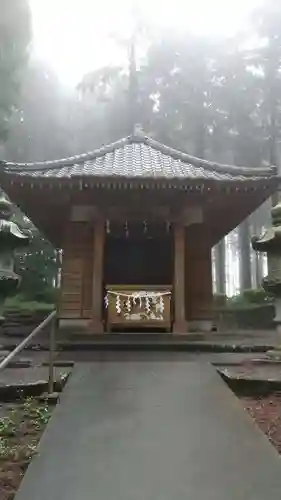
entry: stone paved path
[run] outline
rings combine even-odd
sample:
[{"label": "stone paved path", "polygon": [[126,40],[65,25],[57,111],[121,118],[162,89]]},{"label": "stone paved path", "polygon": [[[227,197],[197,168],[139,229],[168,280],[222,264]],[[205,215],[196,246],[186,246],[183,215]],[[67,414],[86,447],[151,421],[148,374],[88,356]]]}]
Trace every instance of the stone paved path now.
[{"label": "stone paved path", "polygon": [[206,363],[176,361],[150,362],[134,361],[125,363],[110,361],[77,365],[67,385],[61,400],[55,411],[39,448],[39,453],[27,471],[15,500],[237,500],[280,500],[281,484],[281,459],[262,433],[257,429],[236,398],[221,380],[214,367]]}]

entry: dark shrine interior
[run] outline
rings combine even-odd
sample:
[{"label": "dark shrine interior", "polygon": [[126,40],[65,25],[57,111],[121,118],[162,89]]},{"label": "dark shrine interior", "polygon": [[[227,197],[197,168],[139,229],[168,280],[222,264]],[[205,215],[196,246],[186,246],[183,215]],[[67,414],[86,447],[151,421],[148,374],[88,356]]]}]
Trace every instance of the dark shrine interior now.
[{"label": "dark shrine interior", "polygon": [[173,238],[171,229],[166,223],[152,225],[143,223],[141,224],[115,225],[112,230],[107,232],[105,245],[104,268],[104,284],[119,285],[165,285],[173,283]]}]

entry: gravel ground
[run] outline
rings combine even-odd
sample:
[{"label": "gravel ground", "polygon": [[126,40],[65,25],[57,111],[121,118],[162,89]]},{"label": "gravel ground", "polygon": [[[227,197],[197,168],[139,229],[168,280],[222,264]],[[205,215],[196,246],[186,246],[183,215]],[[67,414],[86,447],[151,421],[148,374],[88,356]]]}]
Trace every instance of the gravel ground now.
[{"label": "gravel ground", "polygon": [[0,404],[0,500],[13,500],[25,472],[36,451],[38,443],[50,417],[53,407],[43,403],[38,403],[34,398],[27,398],[20,403],[8,404]]},{"label": "gravel ground", "polygon": [[246,409],[258,425],[277,449],[280,454],[281,452],[281,392],[257,398],[251,397],[242,397],[241,399],[245,409]]}]

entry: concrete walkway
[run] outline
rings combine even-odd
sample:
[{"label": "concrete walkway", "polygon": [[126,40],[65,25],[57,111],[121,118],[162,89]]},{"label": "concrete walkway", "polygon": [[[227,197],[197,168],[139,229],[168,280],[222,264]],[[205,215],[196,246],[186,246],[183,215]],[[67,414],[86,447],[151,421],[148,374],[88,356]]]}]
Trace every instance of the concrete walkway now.
[{"label": "concrete walkway", "polygon": [[281,459],[262,433],[257,429],[236,398],[224,384],[212,366],[198,362],[117,362],[109,362],[78,365],[66,386],[61,402],[57,407],[39,448],[39,455],[33,461],[24,478],[15,500],[232,500],[281,500]]}]

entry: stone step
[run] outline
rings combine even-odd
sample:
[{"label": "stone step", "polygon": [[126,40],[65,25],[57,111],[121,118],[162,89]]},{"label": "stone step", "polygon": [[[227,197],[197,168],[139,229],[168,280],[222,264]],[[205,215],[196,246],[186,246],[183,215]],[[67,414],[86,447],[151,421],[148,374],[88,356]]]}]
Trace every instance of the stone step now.
[{"label": "stone step", "polygon": [[[30,367],[21,369],[15,368],[6,369],[2,371],[0,379],[0,401],[11,401],[18,398],[20,393],[27,395],[38,396],[48,390],[48,382],[49,372],[47,367]],[[56,367],[54,371],[55,386],[55,390],[60,391],[64,384],[72,368],[61,367],[63,368]]]},{"label": "stone step", "polygon": [[[37,324],[33,324],[31,325],[11,325],[3,326],[2,331],[3,335],[7,337],[20,337],[24,338],[28,336],[38,325]],[[45,335],[48,330],[48,327],[45,327],[40,334]]]},{"label": "stone step", "polygon": [[[15,358],[11,360],[7,367],[8,368],[28,368],[32,366],[32,359],[28,358],[23,358],[15,357]],[[0,362],[4,360],[10,353],[10,351],[2,351],[4,350],[0,351]]]},{"label": "stone step", "polygon": [[[71,360],[55,360],[54,362],[54,366],[57,367],[73,367],[75,363]],[[47,367],[51,364],[47,361],[45,362],[43,362],[41,366],[46,367]]]},{"label": "stone step", "polygon": [[7,357],[10,353],[10,351],[8,350],[0,350],[0,361],[1,361]]},{"label": "stone step", "polygon": [[16,358],[10,362],[8,366],[8,368],[28,368],[32,366],[32,360],[27,358],[22,358],[16,359]]},{"label": "stone step", "polygon": [[57,349],[64,351],[77,351],[81,350],[98,351],[172,351],[201,352],[234,353],[265,353],[274,346],[260,344],[256,345],[252,343],[246,344],[239,342],[200,342],[192,340],[187,336],[183,336],[176,338],[165,339],[157,338],[126,338],[113,338],[103,337],[100,335],[98,339],[85,341],[63,341],[59,340],[57,343]]},{"label": "stone step", "polygon": [[264,357],[266,358],[255,358],[251,360],[252,365],[253,364],[260,365],[276,365],[281,364],[281,359],[277,359],[271,358],[273,359],[268,358]]},{"label": "stone step", "polygon": [[272,349],[267,352],[267,358],[270,360],[277,361],[281,361],[281,350],[280,350],[277,348],[273,349]]}]

